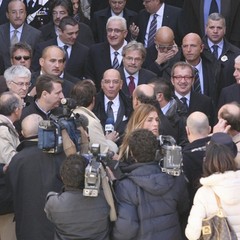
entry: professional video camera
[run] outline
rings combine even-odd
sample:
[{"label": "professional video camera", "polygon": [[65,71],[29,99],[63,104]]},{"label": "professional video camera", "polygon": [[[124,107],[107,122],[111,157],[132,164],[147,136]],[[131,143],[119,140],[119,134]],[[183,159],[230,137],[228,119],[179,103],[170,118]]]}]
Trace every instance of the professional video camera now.
[{"label": "professional video camera", "polygon": [[85,186],[83,191],[83,195],[86,196],[93,197],[97,197],[99,193],[101,181],[101,175],[106,173],[104,170],[105,166],[107,165],[109,160],[111,159],[113,155],[111,152],[107,154],[101,154],[100,151],[100,145],[98,144],[92,144],[91,149],[91,153],[89,154],[83,154],[84,157],[88,160],[88,164],[85,170]]},{"label": "professional video camera", "polygon": [[38,147],[45,152],[52,153],[59,153],[63,151],[62,129],[66,129],[69,136],[75,145],[77,150],[80,151],[81,134],[77,127],[82,126],[87,126],[88,123],[85,116],[77,114],[73,114],[72,109],[76,108],[76,101],[69,98],[65,98],[60,101],[63,107],[62,114],[58,116],[51,114],[49,120],[45,120],[41,121],[39,125],[38,136]]},{"label": "professional video camera", "polygon": [[177,146],[175,140],[172,136],[168,136],[160,135],[158,139],[160,143],[160,150],[158,153],[160,156],[160,166],[163,172],[165,172],[170,175],[177,176],[181,175],[182,169],[181,171],[182,163],[182,150],[181,146]]}]

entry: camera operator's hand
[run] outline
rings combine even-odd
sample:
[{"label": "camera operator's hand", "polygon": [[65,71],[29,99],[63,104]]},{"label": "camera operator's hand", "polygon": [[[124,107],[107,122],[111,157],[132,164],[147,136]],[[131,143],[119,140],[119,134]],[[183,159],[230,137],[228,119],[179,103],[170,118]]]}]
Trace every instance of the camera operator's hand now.
[{"label": "camera operator's hand", "polygon": [[115,131],[114,131],[110,133],[108,133],[105,135],[106,139],[111,140],[115,142],[118,141],[119,137],[119,133]]}]

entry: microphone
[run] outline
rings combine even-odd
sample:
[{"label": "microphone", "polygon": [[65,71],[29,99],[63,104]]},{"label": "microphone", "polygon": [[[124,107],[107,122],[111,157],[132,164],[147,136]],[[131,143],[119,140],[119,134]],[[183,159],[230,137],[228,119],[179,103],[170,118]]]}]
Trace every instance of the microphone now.
[{"label": "microphone", "polygon": [[106,134],[109,133],[113,132],[114,130],[114,120],[111,118],[107,118],[105,125],[105,130]]},{"label": "microphone", "polygon": [[89,123],[88,119],[85,115],[77,113],[75,115],[75,122],[77,127],[78,127],[82,126],[84,130],[88,132],[88,128],[87,128]]},{"label": "microphone", "polygon": [[61,100],[61,104],[64,106],[68,107],[70,109],[75,109],[77,105],[76,100],[71,98],[62,98]]}]

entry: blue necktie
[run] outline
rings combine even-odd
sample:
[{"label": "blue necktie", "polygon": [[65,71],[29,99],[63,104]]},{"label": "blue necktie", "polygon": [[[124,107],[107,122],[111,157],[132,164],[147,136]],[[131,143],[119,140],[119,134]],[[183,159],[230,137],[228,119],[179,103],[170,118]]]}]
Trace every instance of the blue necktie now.
[{"label": "blue necktie", "polygon": [[115,69],[119,68],[119,64],[118,59],[117,57],[119,53],[117,51],[115,52],[114,53],[115,57],[114,58],[112,67]]},{"label": "blue necktie", "polygon": [[151,22],[148,36],[148,40],[147,47],[148,47],[154,44],[154,38],[156,33],[157,27],[157,17],[158,15],[156,14],[155,13]]}]

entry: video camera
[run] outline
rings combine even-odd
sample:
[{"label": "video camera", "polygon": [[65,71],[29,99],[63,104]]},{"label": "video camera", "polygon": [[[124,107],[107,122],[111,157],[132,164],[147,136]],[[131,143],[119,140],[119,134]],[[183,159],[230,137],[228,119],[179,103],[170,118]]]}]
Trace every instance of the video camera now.
[{"label": "video camera", "polygon": [[71,111],[76,107],[76,101],[69,98],[65,98],[60,101],[63,107],[62,115],[56,116],[52,114],[50,115],[49,120],[44,120],[40,122],[38,132],[38,147],[45,152],[50,153],[59,153],[63,151],[62,129],[66,129],[70,138],[76,146],[77,152],[80,151],[80,147],[81,137],[80,130],[77,129],[77,127],[81,126],[82,122],[81,116],[79,114],[75,114]]},{"label": "video camera", "polygon": [[177,176],[181,175],[182,169],[181,171],[182,165],[182,150],[181,146],[176,145],[176,141],[175,140],[172,136],[168,136],[160,135],[158,139],[160,143],[160,149],[158,153],[158,157],[160,154],[160,160],[159,164],[162,170],[162,172],[164,172],[170,175]]},{"label": "video camera", "polygon": [[103,167],[107,166],[108,162],[113,156],[111,152],[107,154],[101,154],[100,151],[100,145],[98,144],[92,144],[91,149],[91,154],[83,154],[84,157],[88,160],[88,164],[86,168],[85,169],[85,186],[83,191],[83,195],[85,196],[92,197],[97,197],[100,191],[101,177]]}]

